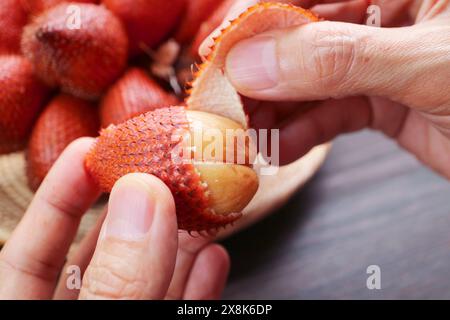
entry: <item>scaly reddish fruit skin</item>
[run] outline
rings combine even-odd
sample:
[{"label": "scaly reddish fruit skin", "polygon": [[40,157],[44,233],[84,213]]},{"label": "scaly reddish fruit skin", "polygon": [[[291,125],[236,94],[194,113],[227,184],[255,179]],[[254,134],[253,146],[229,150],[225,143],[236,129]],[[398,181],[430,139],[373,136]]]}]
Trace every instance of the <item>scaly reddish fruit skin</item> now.
[{"label": "scaly reddish fruit skin", "polygon": [[85,136],[96,136],[99,128],[99,123],[97,109],[95,105],[75,97],[64,94],[61,94],[53,99],[45,108],[43,112],[38,119],[32,132],[27,150],[27,174],[30,188],[36,190],[44,179],[51,167],[65,148],[73,141],[78,138]]},{"label": "scaly reddish fruit skin", "polygon": [[126,33],[120,21],[110,12],[102,6],[90,4],[79,4],[81,15],[80,28],[73,28],[68,26],[69,16],[66,10],[70,4],[63,3],[42,13],[29,25],[25,27],[22,39],[22,50],[24,54],[33,64],[38,75],[50,86],[60,86],[62,91],[86,99],[98,99],[102,94],[121,74],[126,67],[128,42]]},{"label": "scaly reddish fruit skin", "polygon": [[179,43],[185,44],[191,42],[197,33],[201,26],[204,21],[208,19],[215,10],[221,5],[224,0],[196,0],[194,1],[187,1],[187,7],[185,11],[185,14],[180,24],[174,37]]},{"label": "scaly reddish fruit skin", "polygon": [[29,13],[29,14],[36,15],[42,12],[63,2],[67,2],[88,3],[92,3],[96,4],[100,1],[96,0],[18,0],[22,3],[21,4],[25,11]]},{"label": "scaly reddish fruit skin", "polygon": [[20,42],[23,28],[27,22],[27,14],[22,8],[20,4],[20,0],[1,0],[0,9],[0,54],[12,54],[20,52]]},{"label": "scaly reddish fruit skin", "polygon": [[174,133],[178,136],[189,130],[189,123],[186,116],[186,110],[182,107],[171,107],[152,111],[129,120],[116,126],[110,126],[102,131],[93,148],[86,158],[86,168],[105,192],[110,192],[115,182],[121,177],[129,173],[140,172],[154,175],[161,179],[169,188],[174,196],[177,211],[178,227],[185,230],[194,231],[212,230],[230,223],[239,218],[239,214],[220,215],[214,214],[210,208],[207,190],[193,164],[180,161],[173,161],[171,154],[174,149],[181,140],[174,140]]},{"label": "scaly reddish fruit skin", "polygon": [[130,42],[130,54],[135,55],[143,51],[141,49],[142,44],[147,46],[153,48],[162,42],[176,26],[180,18],[184,8],[186,0],[103,0],[102,3],[122,20],[127,30]]},{"label": "scaly reddish fruit skin", "polygon": [[137,68],[131,68],[126,72],[124,76],[120,79],[111,87],[103,98],[100,105],[100,115],[102,127],[104,128],[111,124],[118,124],[145,112],[154,110],[163,107],[167,107],[178,104],[178,100],[173,96],[164,91],[158,84],[147,76],[145,72]]},{"label": "scaly reddish fruit skin", "polygon": [[32,126],[38,114],[42,107],[49,92],[47,88],[40,82],[34,74],[32,64],[20,55],[1,55],[0,60],[0,110],[1,114],[0,119],[0,154],[12,152],[19,150],[24,147]]}]

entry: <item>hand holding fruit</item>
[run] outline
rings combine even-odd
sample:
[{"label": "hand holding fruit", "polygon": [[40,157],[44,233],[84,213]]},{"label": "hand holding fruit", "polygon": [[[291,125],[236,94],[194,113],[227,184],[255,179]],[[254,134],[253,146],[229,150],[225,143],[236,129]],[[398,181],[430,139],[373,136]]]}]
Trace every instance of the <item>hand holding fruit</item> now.
[{"label": "hand holding fruit", "polygon": [[[8,91],[0,100],[0,106],[19,122],[0,123],[3,152],[15,151],[25,144],[28,133],[33,130],[28,148],[29,174],[31,184],[37,186],[62,148],[77,136],[91,134],[98,127],[95,100],[101,98],[101,120],[106,127],[96,141],[84,138],[70,145],[51,169],[20,224],[0,255],[0,298],[50,298],[82,215],[97,198],[101,190],[112,191],[105,221],[101,220],[67,264],[80,266],[84,279],[81,292],[67,290],[65,276],[61,279],[55,294],[57,298],[196,298],[217,298],[222,290],[229,265],[225,251],[204,238],[195,239],[182,234],[178,240],[177,227],[199,231],[214,230],[235,220],[256,191],[257,180],[248,163],[240,164],[223,160],[213,164],[195,159],[188,163],[171,163],[169,158],[174,149],[173,133],[179,129],[186,134],[196,134],[199,123],[221,130],[247,128],[247,118],[234,86],[247,96],[268,100],[326,99],[358,94],[371,96],[375,93],[391,99],[353,97],[342,100],[327,100],[299,110],[300,104],[290,101],[274,108],[270,102],[250,101],[250,123],[256,127],[277,128],[277,121],[282,121],[282,157],[285,163],[295,159],[313,146],[343,131],[355,130],[370,124],[391,135],[397,135],[401,143],[406,141],[404,135],[418,128],[424,133],[412,146],[431,152],[430,157],[448,150],[445,112],[450,100],[446,92],[424,93],[434,92],[430,85],[448,87],[447,55],[434,56],[432,50],[411,50],[412,57],[435,71],[426,83],[410,76],[419,72],[409,64],[389,64],[398,71],[389,82],[396,92],[376,81],[374,87],[367,86],[367,79],[344,77],[356,67],[378,80],[392,73],[382,72],[384,66],[372,51],[366,51],[369,64],[355,54],[356,60],[335,60],[349,51],[360,53],[340,37],[358,39],[359,32],[367,31],[373,38],[372,46],[385,44],[382,34],[395,34],[395,30],[378,30],[338,23],[322,22],[302,25],[318,19],[308,12],[279,5],[258,6],[244,15],[224,32],[196,78],[186,107],[170,107],[172,97],[145,76],[144,70],[131,68],[126,71],[128,55],[139,55],[140,50],[149,52],[172,31],[182,42],[192,40],[193,31],[175,32],[176,26],[158,27],[150,37],[135,31],[151,20],[140,20],[140,12],[130,13],[118,4],[126,1],[103,1],[111,11],[91,4],[78,4],[88,21],[78,30],[64,30],[60,15],[67,4],[53,7],[50,1],[41,1],[49,5],[27,26],[22,42],[25,54],[31,62],[20,56],[2,56],[3,62],[0,66],[0,81]],[[435,39],[434,29],[448,35],[448,1],[437,1],[437,6],[421,9],[420,16],[429,21],[407,29],[426,35],[432,49]],[[320,5],[312,9],[329,18],[357,22],[365,8],[359,0]],[[265,9],[289,18],[296,25],[283,25],[283,20],[265,20],[290,31],[269,30],[253,39],[242,36],[257,14],[265,14]],[[329,53],[326,59],[318,58],[305,65],[289,57],[300,50],[312,50],[306,57]],[[342,55],[333,55],[333,50],[313,50],[321,40],[328,44],[325,48],[340,48]],[[101,21],[111,23],[111,28],[100,35],[97,14]],[[48,99],[50,92],[39,79],[58,90],[54,99]],[[402,56],[392,47],[387,56],[391,62]],[[174,7],[165,23],[177,20],[178,9]],[[242,68],[242,62],[254,48],[255,57]],[[354,8],[350,16],[336,15],[344,8]],[[219,7],[222,13],[234,3],[225,0]],[[430,165],[445,172],[442,160],[436,157],[438,162]],[[326,68],[329,63],[349,71],[339,78],[341,68]],[[439,43],[446,53],[448,41],[444,37]],[[288,61],[290,68],[280,68],[279,60]],[[417,48],[412,35],[404,42]],[[214,26],[215,22],[195,27],[200,30]],[[306,78],[322,85],[310,88]],[[127,118],[144,111],[149,112],[123,122]],[[409,104],[414,110],[409,112],[400,102]],[[201,148],[206,141],[200,140],[193,146]],[[291,38],[304,40],[301,47],[298,41],[286,41]],[[45,141],[56,141],[53,150]],[[41,157],[50,150],[50,158]],[[298,137],[293,146],[291,136]],[[198,21],[194,17],[182,21]],[[274,42],[279,51],[272,51]],[[157,94],[143,95],[143,91]],[[299,0],[304,5],[311,1]]]},{"label": "hand holding fruit", "polygon": [[[314,146],[330,140],[342,133],[357,131],[367,127],[375,129],[398,141],[400,145],[445,177],[450,178],[449,154],[450,146],[450,123],[447,116],[450,112],[450,1],[386,1],[378,0],[373,3],[381,6],[381,21],[384,26],[404,26],[399,28],[382,28],[338,22],[320,22],[286,30],[272,31],[244,41],[233,48],[227,58],[226,72],[230,80],[242,95],[251,98],[251,118],[255,127],[280,128],[281,163],[289,163],[308,152]],[[334,12],[354,12],[343,8],[357,5],[357,1],[348,1],[343,3],[319,4],[311,9],[324,15]],[[239,0],[230,14],[240,11],[247,2]],[[306,3],[310,1],[299,0],[294,3]]]},{"label": "hand holding fruit", "polygon": [[[115,186],[110,197],[107,214],[103,215],[69,260],[65,263],[67,253],[74,238],[82,216],[100,195],[100,190],[84,169],[84,157],[93,145],[93,138],[82,138],[72,143],[63,153],[49,172],[20,223],[7,243],[0,253],[0,299],[204,299],[219,299],[229,271],[229,258],[223,247],[210,243],[211,239],[204,237],[192,237],[186,233],[178,233],[174,201],[169,189],[159,180],[152,176],[144,174],[134,174],[123,177]],[[80,268],[74,271],[73,266]]]}]

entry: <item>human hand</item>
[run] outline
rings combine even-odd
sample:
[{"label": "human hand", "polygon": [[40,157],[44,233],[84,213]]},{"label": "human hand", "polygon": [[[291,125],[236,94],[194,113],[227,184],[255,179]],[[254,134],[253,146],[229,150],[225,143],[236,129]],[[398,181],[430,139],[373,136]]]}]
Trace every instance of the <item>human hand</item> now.
[{"label": "human hand", "polygon": [[[238,43],[229,53],[226,65],[226,72],[230,80],[242,95],[252,98],[250,105],[251,120],[253,127],[280,128],[280,159],[282,163],[288,163],[303,155],[313,147],[329,140],[342,133],[356,131],[367,127],[379,130],[396,140],[402,146],[438,172],[450,178],[449,156],[450,152],[450,35],[450,0],[437,0],[432,1],[421,1],[417,8],[417,1],[408,1],[408,13],[415,12],[415,25],[398,28],[379,28],[339,22],[317,22],[286,30],[272,31]],[[354,1],[346,1],[339,5],[348,5]]]},{"label": "human hand", "polygon": [[[350,22],[353,23],[362,23],[365,18],[367,8],[371,0],[283,0],[279,0],[275,1],[267,0],[225,0],[214,15],[218,21],[222,15],[223,22],[199,45],[198,52],[201,58],[205,58],[211,52],[211,48],[214,43],[213,39],[220,35],[221,31],[227,27],[232,20],[236,19],[239,15],[250,7],[259,3],[268,2],[276,2],[293,4],[310,10],[322,18],[329,20]],[[396,11],[398,5],[390,9],[390,11]],[[411,0],[398,0],[395,2],[403,2]],[[391,1],[389,0],[375,0],[378,1]],[[394,19],[391,16],[390,22]]]},{"label": "human hand", "polygon": [[[152,176],[144,174],[132,174],[124,177],[117,182],[111,194],[107,211],[94,228],[82,242],[74,255],[65,263],[65,258],[77,231],[82,215],[97,199],[101,193],[84,168],[84,156],[91,147],[93,139],[83,138],[72,143],[60,157],[37,192],[25,215],[0,254],[0,299],[165,299],[218,299],[225,284],[229,268],[229,259],[225,249],[204,237],[194,238],[185,233],[178,234],[173,198],[167,187],[159,180]],[[77,266],[84,275],[81,290],[70,290],[67,286],[68,275],[65,270],[69,266]]]}]

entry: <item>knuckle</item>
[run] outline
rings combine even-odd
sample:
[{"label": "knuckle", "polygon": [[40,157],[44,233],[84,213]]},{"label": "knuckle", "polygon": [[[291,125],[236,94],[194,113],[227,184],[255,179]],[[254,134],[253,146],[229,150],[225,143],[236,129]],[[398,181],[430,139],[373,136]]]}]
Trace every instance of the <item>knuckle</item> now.
[{"label": "knuckle", "polygon": [[60,266],[46,262],[33,254],[28,254],[25,259],[11,259],[6,255],[0,255],[0,278],[7,278],[7,276],[3,277],[3,275],[19,274],[21,276],[25,276],[35,278],[47,282],[53,281],[57,276],[60,270]]},{"label": "knuckle", "polygon": [[44,203],[46,203],[53,213],[63,216],[70,219],[76,220],[80,219],[83,212],[84,214],[85,209],[77,204],[72,202],[65,199],[60,195],[59,190],[52,189],[45,194],[40,196]]},{"label": "knuckle", "polygon": [[314,47],[312,51],[313,67],[314,76],[321,87],[332,92],[337,88],[348,82],[353,70],[356,66],[358,57],[357,52],[361,50],[363,45],[362,41],[344,30],[320,29],[313,34],[313,45]]},{"label": "knuckle", "polygon": [[119,256],[113,253],[103,251],[99,252],[87,269],[84,276],[80,297],[86,299],[139,299],[144,294],[146,285],[145,281],[140,278],[140,272],[131,266],[128,262],[127,257]]},{"label": "knuckle", "polygon": [[115,272],[109,268],[102,266],[90,266],[86,272],[83,282],[81,297],[87,299],[139,299],[142,285],[136,280],[132,280],[130,281],[121,274]]}]

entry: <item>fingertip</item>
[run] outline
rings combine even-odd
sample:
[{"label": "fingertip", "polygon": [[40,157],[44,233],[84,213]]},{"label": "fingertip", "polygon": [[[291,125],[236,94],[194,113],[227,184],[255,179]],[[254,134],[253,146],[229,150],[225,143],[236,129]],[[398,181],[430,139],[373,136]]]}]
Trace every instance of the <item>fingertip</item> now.
[{"label": "fingertip", "polygon": [[216,244],[210,244],[199,253],[196,259],[189,279],[185,290],[184,299],[219,299],[225,286],[230,267],[230,259],[227,251],[223,246]]},{"label": "fingertip", "polygon": [[[56,161],[52,169],[49,173],[49,175],[56,174],[51,172],[53,171],[59,171],[54,168],[62,169],[60,168],[69,163],[73,166],[74,164],[84,163],[84,158],[92,146],[92,145],[95,140],[96,139],[88,137],[84,137],[75,140],[68,145],[61,154]],[[58,172],[59,176],[60,172]]]},{"label": "fingertip", "polygon": [[93,144],[95,140],[95,138],[89,137],[83,137],[75,140],[70,143],[63,152],[61,156],[61,157],[65,154],[69,153],[70,154],[83,155],[83,156],[89,151]]},{"label": "fingertip", "polygon": [[231,260],[228,251],[221,245],[214,243],[207,247],[207,251],[208,249],[212,259],[215,260],[218,266],[221,271],[221,273],[227,277],[230,269]]},{"label": "fingertip", "polygon": [[55,162],[55,163],[49,172],[47,176],[57,176],[57,180],[61,178],[61,171],[67,171],[66,166],[71,165],[73,169],[72,173],[75,173],[79,176],[83,176],[91,178],[85,169],[84,164],[84,160],[86,155],[89,151],[94,143],[95,139],[90,137],[82,137],[84,138],[79,138],[71,142],[64,150]]},{"label": "fingertip", "polygon": [[95,139],[86,137],[77,139],[70,143],[61,154],[52,167],[43,181],[37,192],[38,197],[44,194],[48,197],[54,197],[54,193],[58,193],[58,198],[71,199],[75,203],[91,203],[100,195],[100,190],[85,168],[84,163],[85,156],[89,151]]}]

